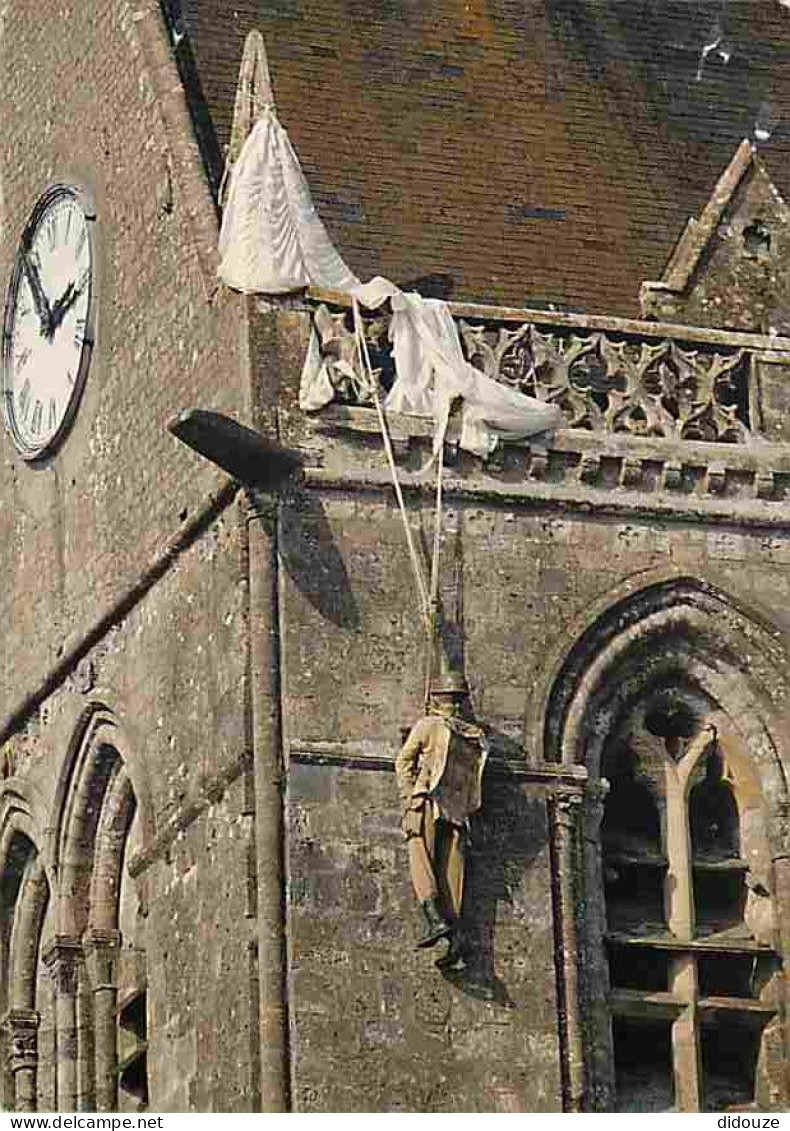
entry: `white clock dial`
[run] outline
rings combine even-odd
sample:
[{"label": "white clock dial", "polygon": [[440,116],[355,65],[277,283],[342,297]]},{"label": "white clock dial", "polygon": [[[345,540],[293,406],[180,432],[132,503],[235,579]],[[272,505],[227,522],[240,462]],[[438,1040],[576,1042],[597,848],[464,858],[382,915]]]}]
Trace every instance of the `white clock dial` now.
[{"label": "white clock dial", "polygon": [[33,459],[50,453],[64,435],[77,408],[88,367],[93,341],[94,274],[93,213],[80,190],[69,186],[54,185],[38,203],[21,238],[6,302],[3,350],[3,402],[6,425],[23,457]]}]

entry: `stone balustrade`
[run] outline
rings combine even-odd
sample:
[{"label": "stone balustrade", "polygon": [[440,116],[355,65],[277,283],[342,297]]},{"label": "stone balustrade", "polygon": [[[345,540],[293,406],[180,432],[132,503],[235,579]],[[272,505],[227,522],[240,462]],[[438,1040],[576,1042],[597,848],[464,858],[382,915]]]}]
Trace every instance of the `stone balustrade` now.
[{"label": "stone balustrade", "polygon": [[[569,490],[600,496],[603,491],[663,497],[671,507],[696,504],[777,504],[790,499],[790,339],[669,324],[549,311],[519,310],[450,303],[466,359],[487,376],[542,401],[559,405],[565,425],[550,435],[536,436],[528,446],[503,445],[477,474],[512,484],[518,481],[554,495]],[[350,311],[343,296],[325,292],[309,292],[313,315],[327,369],[336,391],[335,402],[311,417],[315,432],[351,435],[379,432],[371,392],[358,359]],[[387,308],[363,317],[372,364],[385,396],[395,377]],[[427,417],[388,413],[388,425],[396,451],[408,472],[407,450],[428,444],[434,425]],[[458,432],[451,424],[447,434],[446,465],[454,465]]]}]

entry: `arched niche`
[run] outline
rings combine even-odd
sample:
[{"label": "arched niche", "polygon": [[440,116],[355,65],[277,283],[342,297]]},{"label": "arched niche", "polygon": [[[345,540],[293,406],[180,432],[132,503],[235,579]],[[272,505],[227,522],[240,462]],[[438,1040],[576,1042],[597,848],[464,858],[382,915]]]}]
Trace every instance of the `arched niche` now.
[{"label": "arched niche", "polygon": [[138,814],[141,846],[147,847],[155,836],[154,809],[146,770],[142,757],[127,733],[126,726],[121,723],[119,707],[112,695],[105,691],[99,691],[84,708],[73,730],[59,774],[54,796],[51,824],[57,831],[53,851],[53,867],[58,868],[62,851],[63,835],[76,799],[77,783],[91,776],[91,770],[86,763],[95,763],[98,747],[104,744],[116,751],[121,759],[133,790]]},{"label": "arched niche", "polygon": [[120,862],[131,822],[135,820],[139,845],[144,848],[154,837],[153,812],[145,772],[116,717],[103,700],[90,704],[82,714],[70,743],[56,789],[53,825],[55,831],[53,847],[54,868],[58,876],[58,929],[64,936],[79,938],[89,928],[100,930],[117,930],[117,900],[120,881]]},{"label": "arched niche", "polygon": [[[138,888],[126,871],[131,845],[140,850],[150,837],[151,817],[144,780],[127,740],[114,715],[102,704],[94,704],[82,717],[66,757],[56,792],[53,849],[58,878],[55,904],[56,942],[51,961],[53,970],[67,972],[56,977],[58,995],[67,999],[70,1028],[57,1038],[77,1048],[77,1066],[68,1076],[69,1101],[87,1109],[140,1111],[147,1103],[145,964],[144,922]],[[135,783],[141,782],[142,804]]]},{"label": "arched niche", "polygon": [[39,990],[38,973],[43,925],[49,904],[50,888],[42,856],[35,840],[36,830],[27,800],[12,788],[7,788],[0,799],[0,972],[0,1013],[2,1017],[3,1105],[6,1110],[35,1111],[38,1105],[39,1047],[40,1023],[45,1010]]}]

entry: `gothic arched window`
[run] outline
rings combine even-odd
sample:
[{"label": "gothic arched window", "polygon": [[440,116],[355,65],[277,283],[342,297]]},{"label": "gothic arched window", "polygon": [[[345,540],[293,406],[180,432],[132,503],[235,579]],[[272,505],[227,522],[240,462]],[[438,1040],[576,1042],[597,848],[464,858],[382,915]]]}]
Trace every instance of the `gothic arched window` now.
[{"label": "gothic arched window", "polygon": [[[13,821],[6,829],[0,849],[0,934],[2,981],[2,998],[4,1059],[3,1074],[3,1106],[6,1110],[36,1111],[39,1083],[55,1067],[51,1058],[46,1056],[47,1038],[54,1022],[38,983],[40,942],[49,901],[49,887],[40,854],[29,835]],[[45,1064],[40,1064],[42,1051]]]},{"label": "gothic arched window", "polygon": [[775,939],[770,861],[764,832],[759,784],[747,757],[719,714],[699,715],[698,705],[663,694],[632,712],[604,753],[603,773],[611,782],[601,832],[607,914],[611,1007],[618,1110],[724,1110],[752,1103],[761,1086],[759,1060],[779,1021],[775,974],[779,966]]},{"label": "gothic arched window", "polygon": [[[144,920],[137,887],[128,870],[129,859],[138,846],[139,810],[122,752],[121,736],[108,711],[91,710],[66,762],[56,794],[55,814],[38,814],[38,825],[55,829],[46,863],[31,837],[32,820],[27,813],[22,821],[8,801],[8,793],[0,793],[0,1021],[2,1102],[5,1109],[73,1111],[143,1111],[148,1105],[147,1014]],[[46,873],[58,877],[51,894]]]}]

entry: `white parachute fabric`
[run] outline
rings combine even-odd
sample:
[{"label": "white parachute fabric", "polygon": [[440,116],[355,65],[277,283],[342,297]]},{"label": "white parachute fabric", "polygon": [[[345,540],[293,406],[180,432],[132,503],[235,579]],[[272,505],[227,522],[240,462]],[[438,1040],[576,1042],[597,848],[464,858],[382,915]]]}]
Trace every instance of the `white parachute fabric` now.
[{"label": "white parachute fabric", "polygon": [[266,106],[247,139],[233,168],[219,239],[220,263],[217,274],[226,285],[244,293],[284,294],[312,285],[332,290],[349,291],[360,283],[334,248],[312,202],[309,190],[291,143],[272,106]]},{"label": "white parachute fabric", "polygon": [[244,144],[250,134],[255,123],[262,115],[267,107],[274,107],[275,103],[265,44],[261,33],[254,29],[247,36],[243,51],[235,99],[230,139],[226,156],[225,168],[219,190],[219,203],[224,209],[233,168],[239,157]]},{"label": "white parachute fabric", "polygon": [[[516,442],[560,426],[560,410],[487,378],[464,359],[458,331],[445,303],[401,292],[394,284],[378,276],[363,286],[336,251],[316,211],[294,149],[275,112],[263,43],[260,37],[248,39],[242,69],[237,112],[245,122],[256,110],[260,115],[232,166],[219,243],[220,261],[218,275],[225,284],[243,293],[284,294],[310,286],[352,294],[365,307],[376,308],[389,299],[392,310],[390,332],[397,376],[383,406],[390,411],[430,416],[435,420],[434,455],[441,448],[454,404],[461,399],[459,446],[479,456],[489,457],[501,439]],[[335,399],[338,389],[358,383],[355,358],[334,347],[331,320],[327,311],[324,328],[316,316],[300,385],[300,407],[315,412]]]},{"label": "white parachute fabric", "polygon": [[327,307],[322,304],[314,311],[311,335],[300,381],[299,405],[302,410],[310,412],[318,411],[341,395],[343,399],[358,399],[363,391],[364,382],[359,381],[357,345],[348,335],[339,332]]},{"label": "white parachute fabric", "polygon": [[522,442],[539,433],[556,429],[563,422],[559,408],[523,394],[487,377],[465,360],[457,328],[447,305],[439,300],[425,299],[416,293],[405,294],[386,280],[378,277],[366,285],[357,287],[351,294],[363,305],[375,308],[389,297],[392,309],[390,334],[395,362],[396,379],[385,401],[386,410],[432,416],[435,422],[434,453],[443,442],[453,404],[461,399],[459,447],[484,458],[490,456],[500,441]]},{"label": "white parachute fabric", "polygon": [[301,376],[299,394],[299,407],[305,412],[315,412],[325,407],[335,399],[335,388],[330,375],[330,359],[322,355],[319,337],[315,326],[313,325]]}]

